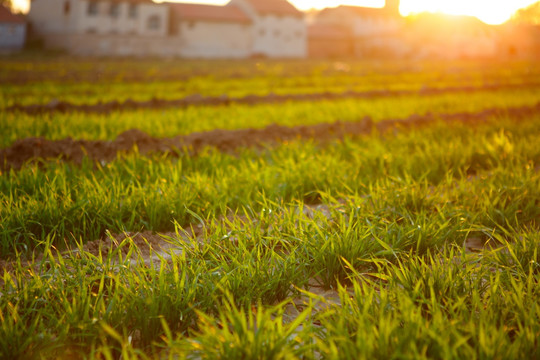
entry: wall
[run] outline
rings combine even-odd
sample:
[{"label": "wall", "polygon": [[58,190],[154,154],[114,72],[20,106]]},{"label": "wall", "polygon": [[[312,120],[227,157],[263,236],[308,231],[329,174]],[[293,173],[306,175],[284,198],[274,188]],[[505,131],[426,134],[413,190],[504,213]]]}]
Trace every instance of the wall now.
[{"label": "wall", "polygon": [[416,43],[416,56],[420,58],[435,58],[450,59],[486,57],[491,57],[497,55],[497,43],[495,39],[487,36],[478,36],[474,37],[457,34],[456,35],[447,37],[438,41],[431,41],[420,44]]},{"label": "wall", "polygon": [[[258,54],[270,57],[283,58],[302,58],[307,56],[307,27],[303,18],[294,16],[258,15],[242,0],[232,0],[242,7],[252,19],[253,25],[204,21],[198,21],[195,27],[190,28],[188,23],[181,25],[180,36],[169,36],[169,7],[163,4],[137,3],[137,18],[131,18],[128,13],[129,2],[119,2],[118,16],[111,16],[111,1],[97,1],[98,13],[93,15],[88,14],[89,0],[33,0],[29,18],[33,23],[35,31],[44,38],[46,46],[66,49],[73,54],[106,55],[143,55],[146,49],[149,55],[196,57],[247,57]],[[156,15],[160,20],[159,28],[153,29],[149,27],[149,19]],[[66,2],[70,2],[69,12],[64,11]]]},{"label": "wall", "polygon": [[[109,34],[135,34],[149,36],[164,36],[168,34],[169,20],[169,7],[160,4],[140,3],[136,4],[137,8],[137,17],[131,18],[128,14],[130,3],[126,2],[119,2],[119,13],[116,18],[110,14],[111,1],[97,1],[98,13],[94,15],[88,14],[89,0],[33,0],[28,17],[35,32],[40,35],[51,34],[84,33]],[[154,29],[149,28],[148,19],[153,16],[157,16],[160,20],[159,28]],[[70,10],[66,13],[66,4]]]},{"label": "wall", "polygon": [[55,34],[45,37],[46,46],[52,48],[57,48],[68,49],[71,54],[83,56],[148,56],[171,57],[179,57],[182,44],[179,38],[175,37],[163,37],[120,35],[81,34],[61,35]]},{"label": "wall", "polygon": [[[72,30],[71,26],[74,22],[71,15],[77,7],[79,2],[78,0],[36,0],[32,0],[30,10],[28,14],[28,19],[32,25],[32,30],[38,34],[53,33],[64,33]],[[66,14],[64,13],[66,1],[69,1],[70,14]]]},{"label": "wall", "polygon": [[356,37],[354,43],[354,53],[357,58],[399,58],[408,56],[411,52],[411,45],[397,34],[391,34],[387,35],[381,34],[381,35],[370,37],[371,36],[360,37]]},{"label": "wall", "polygon": [[181,21],[178,27],[179,31],[178,35],[182,42],[181,53],[183,57],[196,58],[240,58],[247,57],[251,54],[252,40],[252,24],[246,24],[205,21]]},{"label": "wall", "polygon": [[353,44],[351,39],[346,38],[336,39],[320,37],[314,37],[308,39],[309,57],[314,58],[347,58],[352,56],[353,52]]},{"label": "wall", "polygon": [[381,34],[393,33],[399,31],[400,27],[399,21],[395,19],[382,17],[376,18],[370,18],[356,17],[353,24],[353,33],[358,36],[375,36]]},{"label": "wall", "polygon": [[26,24],[12,23],[0,23],[0,51],[11,50],[19,50],[24,46],[26,34]]},{"label": "wall", "polygon": [[253,53],[264,55],[270,57],[307,57],[307,32],[306,25],[303,19],[290,16],[265,15],[263,16],[257,16],[254,22],[254,40]]},{"label": "wall", "polygon": [[[92,15],[88,14],[88,0],[82,0],[76,16],[78,20],[77,25],[76,32],[81,33],[112,34],[135,34],[149,36],[163,36],[167,35],[169,24],[169,10],[167,6],[156,4],[136,4],[137,13],[136,17],[130,17],[128,12],[130,4],[126,2],[119,2],[118,15],[115,17],[110,14],[110,9],[111,3],[104,1],[98,1],[98,14]],[[159,17],[159,27],[155,29],[149,28],[149,19],[153,16]]]},{"label": "wall", "polygon": [[242,0],[231,0],[231,4],[235,4],[239,7],[250,17],[253,22],[253,44],[252,53],[255,55],[262,55],[270,57],[283,57],[302,58],[307,56],[307,26],[303,18],[291,16],[278,16],[269,14],[261,15],[256,13],[248,1]]}]

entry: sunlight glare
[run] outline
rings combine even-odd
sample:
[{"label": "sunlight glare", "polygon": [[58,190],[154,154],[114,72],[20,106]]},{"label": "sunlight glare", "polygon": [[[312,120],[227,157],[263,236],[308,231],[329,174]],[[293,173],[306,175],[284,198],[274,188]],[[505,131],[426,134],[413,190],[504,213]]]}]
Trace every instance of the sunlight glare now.
[{"label": "sunlight glare", "polygon": [[521,7],[527,6],[535,2],[535,0],[491,1],[493,0],[454,0],[450,1],[446,0],[401,0],[400,12],[405,16],[413,13],[426,12],[438,12],[453,15],[465,15],[474,16],[486,23],[491,24],[500,24],[510,19],[514,12]]},{"label": "sunlight glare", "polygon": [[29,9],[30,5],[29,1],[27,0],[13,0],[13,4],[14,8],[18,11],[22,11],[23,13],[27,13]]}]

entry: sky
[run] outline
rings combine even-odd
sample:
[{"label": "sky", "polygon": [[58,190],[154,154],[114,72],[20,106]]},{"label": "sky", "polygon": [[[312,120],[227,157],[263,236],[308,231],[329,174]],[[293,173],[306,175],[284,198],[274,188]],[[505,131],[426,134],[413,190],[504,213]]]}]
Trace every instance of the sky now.
[{"label": "sky", "polygon": [[[401,0],[400,12],[403,16],[424,11],[439,12],[455,15],[469,15],[478,17],[481,20],[490,24],[499,24],[508,20],[515,11],[539,0]],[[384,6],[384,0],[288,0],[300,10],[307,10],[313,8],[320,9],[326,7],[334,7],[342,4],[359,6],[380,7]],[[213,4],[220,5],[230,2],[228,0],[166,0],[169,1]],[[16,7],[25,12],[28,10],[30,0],[13,0]]]}]

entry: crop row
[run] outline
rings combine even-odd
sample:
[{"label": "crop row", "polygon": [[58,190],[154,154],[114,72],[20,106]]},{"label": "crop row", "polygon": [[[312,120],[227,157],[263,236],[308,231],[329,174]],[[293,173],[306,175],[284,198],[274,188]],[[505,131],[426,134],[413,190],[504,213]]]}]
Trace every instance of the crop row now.
[{"label": "crop row", "polygon": [[41,138],[29,138],[16,141],[12,146],[0,150],[0,170],[18,169],[28,163],[50,159],[59,159],[79,164],[86,158],[104,164],[115,158],[120,153],[135,151],[142,155],[160,153],[166,155],[178,156],[178,152],[186,151],[191,155],[196,155],[210,147],[226,152],[233,152],[240,148],[268,146],[272,144],[302,139],[314,139],[320,142],[326,142],[360,135],[371,134],[376,131],[383,134],[392,131],[432,125],[437,122],[455,123],[460,122],[472,127],[495,117],[509,118],[513,121],[527,121],[540,115],[540,102],[535,105],[510,108],[490,108],[474,113],[469,112],[440,114],[414,115],[404,119],[389,119],[374,123],[368,116],[361,121],[325,123],[308,126],[304,125],[289,127],[274,124],[261,129],[217,130],[167,138],[154,138],[139,130],[130,130],[120,134],[114,141],[98,141],[66,139],[54,141]]},{"label": "crop row", "polygon": [[296,77],[296,76],[316,78],[339,76],[364,77],[368,80],[374,80],[392,77],[400,81],[402,76],[406,76],[408,81],[422,80],[479,81],[498,82],[503,79],[516,78],[529,78],[538,76],[539,70],[536,63],[522,62],[491,61],[487,67],[484,62],[468,61],[426,62],[408,61],[367,62],[349,59],[345,61],[276,61],[272,60],[222,61],[186,60],[160,61],[152,60],[76,59],[72,58],[68,59],[60,57],[42,60],[18,58],[12,60],[5,58],[0,60],[0,78],[3,83],[15,85],[46,83],[52,81],[58,84],[91,83],[127,83],[163,81],[185,81],[195,78],[214,78],[219,80],[236,79],[247,80],[260,77],[266,77],[270,79]]},{"label": "crop row", "polygon": [[509,84],[487,85],[476,87],[467,86],[440,88],[431,88],[425,87],[420,90],[384,90],[333,92],[313,93],[277,94],[260,95],[250,94],[239,97],[232,97],[225,95],[205,97],[198,94],[189,96],[179,99],[166,99],[154,97],[147,101],[135,101],[131,98],[121,101],[100,102],[96,104],[88,103],[77,104],[72,102],[55,100],[45,105],[37,104],[26,105],[16,104],[8,107],[5,111],[25,112],[31,114],[40,114],[52,112],[108,113],[119,110],[162,109],[171,107],[182,108],[193,106],[224,106],[234,104],[245,104],[249,105],[266,104],[278,104],[291,101],[313,101],[348,99],[371,99],[385,97],[410,96],[428,96],[443,95],[449,93],[469,94],[477,92],[520,90],[535,90],[540,87],[540,83],[527,83],[523,84]]},{"label": "crop row", "polygon": [[[462,93],[415,94],[367,99],[339,99],[266,104],[113,111],[105,115],[77,112],[28,115],[18,111],[0,111],[0,155],[33,162],[4,163],[0,175],[0,359],[55,358],[122,359],[170,358],[224,359],[404,359],[540,359],[540,178],[540,95],[535,87],[519,87]],[[58,59],[27,60],[22,57],[0,59],[1,106],[47,102],[80,104],[127,99],[172,98],[187,95],[240,97],[246,94],[336,92],[346,91],[419,90],[423,87],[474,87],[538,82],[538,64],[493,62],[404,63],[231,61],[215,62]]]},{"label": "crop row", "polygon": [[[410,178],[432,184],[453,180],[447,176],[463,179],[468,173],[476,175],[502,167],[505,173],[533,177],[522,184],[527,188],[515,188],[505,201],[511,210],[501,218],[506,221],[524,217],[522,223],[531,222],[538,214],[538,188],[532,181],[536,176],[532,169],[538,165],[540,153],[535,143],[539,131],[537,117],[508,126],[509,130],[501,132],[485,124],[472,127],[462,124],[449,125],[451,131],[441,124],[429,129],[408,132],[385,140],[369,136],[321,146],[312,141],[295,141],[268,151],[244,150],[233,156],[208,150],[197,157],[182,155],[177,159],[128,155],[98,168],[90,161],[83,161],[81,167],[54,161],[43,164],[40,170],[36,164],[1,176],[0,240],[3,256],[12,256],[16,250],[30,249],[42,239],[52,237],[59,243],[78,239],[91,240],[99,238],[107,228],[119,232],[144,228],[152,230],[172,230],[175,221],[183,225],[193,222],[192,212],[212,216],[259,204],[264,199],[275,201],[316,201],[322,192],[337,197],[367,192],[373,185],[387,178]],[[491,211],[476,209],[482,217],[499,216]]]},{"label": "crop row", "polygon": [[[456,63],[452,71],[446,71],[453,66],[446,63],[440,66],[411,64],[376,67],[372,64],[351,64],[352,70],[342,71],[328,71],[333,69],[332,64],[303,63],[267,64],[246,63],[243,76],[224,76],[231,68],[221,68],[229,63],[213,63],[213,67],[186,63],[171,65],[177,70],[172,70],[166,66],[148,63],[128,63],[124,69],[122,63],[110,65],[98,61],[95,65],[63,64],[62,68],[79,66],[87,71],[89,79],[81,79],[65,82],[51,74],[45,80],[26,84],[9,84],[8,78],[0,81],[7,85],[0,88],[1,95],[0,106],[3,108],[15,105],[47,104],[53,101],[61,101],[76,104],[95,104],[100,102],[121,101],[148,101],[154,98],[170,100],[192,95],[241,97],[250,94],[261,96],[273,93],[280,95],[291,94],[356,91],[361,92],[377,90],[399,91],[404,90],[417,91],[425,87],[432,88],[459,87],[467,86],[475,87],[511,84],[516,85],[534,82],[538,83],[540,70],[533,66],[516,66],[512,64],[500,64],[494,67],[479,67]],[[30,65],[30,70],[24,71],[25,65],[21,64],[6,75],[21,77],[25,76],[39,78],[41,70],[33,68],[38,64]],[[126,74],[131,66],[137,66],[130,74],[149,73],[140,79],[127,80],[124,76],[114,77],[114,71]],[[112,73],[103,80],[92,81],[100,77],[99,73],[104,66]],[[202,66],[207,73],[200,75],[193,71],[192,66]],[[248,69],[253,67],[261,69],[252,74]],[[185,76],[178,77],[174,71],[184,72]],[[46,71],[56,72],[53,68]]]},{"label": "crop row", "polygon": [[402,119],[414,115],[419,115],[470,112],[478,112],[488,108],[498,108],[528,106],[534,105],[540,101],[540,93],[531,88],[519,90],[471,93],[466,95],[455,93],[424,97],[410,96],[357,100],[353,99],[313,102],[287,102],[276,106],[272,104],[261,104],[256,106],[235,104],[219,107],[190,107],[183,109],[175,109],[124,111],[113,112],[109,114],[57,113],[34,116],[18,113],[0,112],[0,131],[3,135],[0,140],[0,146],[7,147],[17,140],[32,137],[43,137],[50,140],[58,140],[68,138],[91,140],[114,140],[120,133],[133,129],[138,129],[152,136],[160,138],[218,129],[229,130],[253,128],[263,128],[273,124],[287,126],[312,125],[324,123],[360,121],[369,116],[375,123],[388,119]]},{"label": "crop row", "polygon": [[[539,275],[540,151],[534,142],[540,134],[540,121],[536,117],[518,123],[499,118],[474,126],[458,123],[437,125],[384,136],[366,136],[323,144],[313,141],[293,141],[271,149],[245,150],[233,156],[209,150],[194,157],[183,155],[176,159],[128,155],[98,168],[86,161],[79,167],[56,161],[3,174],[0,178],[2,257],[12,262],[0,281],[0,356],[10,358],[36,356],[48,357],[85,356],[92,358],[200,357],[205,358],[396,358],[411,356],[418,358],[535,358],[539,355],[540,311]],[[148,265],[129,236],[113,251],[85,252],[81,243],[114,232],[143,230],[171,230],[179,236],[168,240],[183,250],[154,265]],[[502,249],[480,255],[464,253],[461,245],[472,237]],[[326,204],[330,216],[316,213],[311,218],[297,209],[314,202]],[[180,225],[195,227],[203,221],[206,229],[200,238],[184,235]],[[26,264],[14,251],[24,255],[38,245],[40,257]],[[58,256],[56,249],[80,243],[80,250]],[[328,291],[317,296],[319,287]],[[229,215],[224,226],[221,215]]]}]

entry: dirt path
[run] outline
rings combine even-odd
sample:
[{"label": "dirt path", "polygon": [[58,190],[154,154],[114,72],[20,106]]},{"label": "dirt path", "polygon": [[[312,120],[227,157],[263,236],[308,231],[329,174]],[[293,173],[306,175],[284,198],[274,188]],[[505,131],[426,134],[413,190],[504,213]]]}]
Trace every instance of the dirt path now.
[{"label": "dirt path", "polygon": [[233,104],[242,104],[249,105],[283,103],[289,101],[313,101],[347,99],[366,99],[402,96],[428,96],[459,92],[464,93],[534,88],[540,86],[538,81],[518,84],[497,84],[477,86],[457,86],[440,88],[430,87],[425,87],[420,90],[381,90],[359,91],[349,91],[338,93],[329,92],[301,94],[288,94],[248,95],[241,97],[230,97],[226,95],[216,96],[203,96],[199,94],[190,95],[180,99],[169,100],[165,99],[153,98],[147,101],[135,101],[131,99],[93,104],[75,104],[67,101],[53,100],[47,104],[41,104],[25,105],[17,104],[7,107],[6,111],[15,112],[19,111],[34,115],[46,113],[64,112],[109,113],[114,111],[125,110],[174,108],[185,108],[191,106],[221,106]]},{"label": "dirt path", "polygon": [[325,141],[351,136],[369,134],[374,131],[384,132],[397,129],[422,127],[433,123],[438,120],[450,123],[459,122],[470,124],[482,123],[496,116],[506,116],[516,121],[522,120],[540,114],[540,102],[535,105],[507,108],[490,108],[477,112],[412,115],[403,119],[389,119],[374,123],[368,116],[361,121],[325,123],[309,126],[290,127],[277,125],[271,125],[261,129],[217,130],[193,133],[188,135],[169,138],[155,138],[137,129],[129,130],[121,134],[113,141],[76,140],[69,138],[55,141],[42,138],[29,138],[18,140],[11,146],[0,150],[0,170],[19,169],[27,162],[42,159],[60,159],[79,164],[84,157],[103,163],[113,160],[119,153],[132,151],[136,145],[140,154],[159,153],[168,153],[174,156],[179,151],[187,150],[195,155],[206,147],[214,147],[223,152],[232,152],[238,148],[253,147],[298,139],[313,139]]}]

